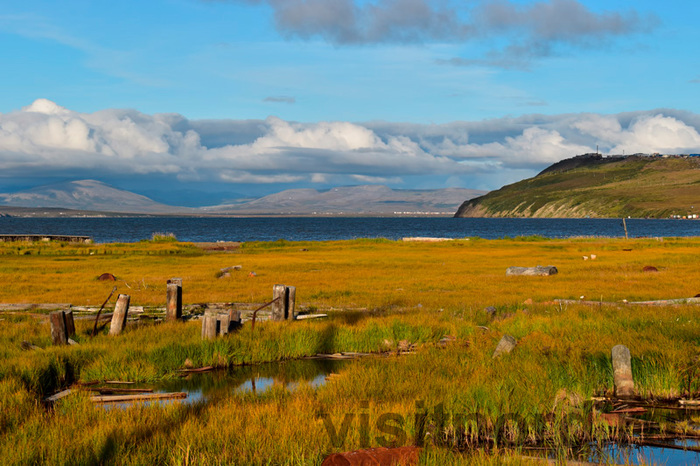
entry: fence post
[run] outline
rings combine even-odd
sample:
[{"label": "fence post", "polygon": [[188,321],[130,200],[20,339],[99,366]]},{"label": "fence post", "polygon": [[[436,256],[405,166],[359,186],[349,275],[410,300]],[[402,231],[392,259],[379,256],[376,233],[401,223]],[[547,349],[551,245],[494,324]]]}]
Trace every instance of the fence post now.
[{"label": "fence post", "polygon": [[286,288],[286,298],[287,296],[286,304],[286,308],[285,312],[287,320],[296,320],[295,302],[296,296],[296,287],[291,286]]},{"label": "fence post", "polygon": [[179,284],[172,281],[176,279],[171,279],[167,285],[166,300],[166,321],[173,321],[180,320],[182,316],[182,290],[181,279]]},{"label": "fence post", "polygon": [[63,311],[64,313],[64,317],[66,328],[66,337],[69,338],[75,336],[75,327],[73,314],[72,310],[70,311]]},{"label": "fence post", "polygon": [[61,311],[50,312],[49,316],[51,328],[51,332],[52,340],[54,345],[58,345],[67,344],[68,338],[66,334],[66,326],[64,313],[65,312]]},{"label": "fence post", "polygon": [[618,398],[626,398],[633,397],[635,393],[631,365],[631,355],[629,349],[623,345],[617,345],[612,348],[612,362],[614,379],[615,393]]},{"label": "fence post", "polygon": [[120,294],[117,300],[111,322],[109,334],[113,336],[118,335],[121,333],[126,325],[130,300],[130,295]]},{"label": "fence post", "polygon": [[273,300],[277,300],[272,304],[271,321],[280,321],[285,320],[286,301],[287,289],[285,285],[277,284],[273,288]]}]

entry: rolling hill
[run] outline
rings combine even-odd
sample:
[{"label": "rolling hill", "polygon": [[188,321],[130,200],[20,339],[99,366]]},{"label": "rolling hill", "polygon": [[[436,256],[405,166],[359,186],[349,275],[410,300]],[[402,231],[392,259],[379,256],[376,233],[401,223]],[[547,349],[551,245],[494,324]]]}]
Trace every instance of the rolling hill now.
[{"label": "rolling hill", "polygon": [[667,218],[674,215],[684,216],[700,212],[700,156],[651,156],[643,155],[602,157],[596,154],[586,154],[559,162],[549,167],[536,176],[501,188],[479,197],[463,202],[454,217],[528,217],[561,218],[608,217]]}]

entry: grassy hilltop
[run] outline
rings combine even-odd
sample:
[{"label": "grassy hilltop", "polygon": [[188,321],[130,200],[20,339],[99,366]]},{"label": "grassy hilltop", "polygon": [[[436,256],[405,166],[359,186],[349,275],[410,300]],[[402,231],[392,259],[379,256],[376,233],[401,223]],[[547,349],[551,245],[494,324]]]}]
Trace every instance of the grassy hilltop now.
[{"label": "grassy hilltop", "polygon": [[667,158],[650,156],[604,157],[594,154],[586,154],[554,164],[536,176],[504,187],[480,197],[464,202],[456,213],[455,217],[538,217],[559,218],[606,217],[638,217],[667,218],[672,215],[686,215],[700,211],[700,157],[672,156]]}]

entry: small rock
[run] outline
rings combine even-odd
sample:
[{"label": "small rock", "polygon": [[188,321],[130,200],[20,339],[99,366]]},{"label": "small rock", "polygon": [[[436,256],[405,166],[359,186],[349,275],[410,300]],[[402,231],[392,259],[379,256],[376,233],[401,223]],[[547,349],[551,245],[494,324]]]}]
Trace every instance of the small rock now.
[{"label": "small rock", "polygon": [[400,352],[405,352],[410,350],[412,345],[411,344],[408,340],[401,340],[398,344],[397,350]]},{"label": "small rock", "polygon": [[650,273],[658,272],[658,270],[656,267],[652,266],[644,266],[642,270],[644,272],[652,272]]},{"label": "small rock", "polygon": [[227,267],[220,269],[220,270],[222,274],[224,274],[233,271],[238,271],[242,270],[242,266],[240,265],[236,265],[234,266]]},{"label": "small rock", "polygon": [[114,275],[110,273],[102,273],[97,279],[97,280],[102,281],[116,281],[116,279]]},{"label": "small rock", "polygon": [[504,335],[499,342],[493,354],[492,358],[496,358],[505,353],[509,353],[513,350],[517,343],[516,339],[509,335]]},{"label": "small rock", "polygon": [[526,299],[523,303],[523,304],[528,305],[532,305],[533,303],[533,302],[532,298],[530,298]]},{"label": "small rock", "polygon": [[490,318],[492,318],[496,315],[497,309],[493,306],[489,306],[485,308],[484,311]]},{"label": "small rock", "polygon": [[394,345],[394,344],[393,340],[385,339],[384,339],[382,343],[384,347],[388,348],[392,348]]},{"label": "small rock", "polygon": [[230,278],[231,276],[231,274],[227,272],[225,273],[224,273],[218,278],[221,279]]},{"label": "small rock", "polygon": [[591,254],[590,257],[591,260],[595,260],[597,259],[597,255],[593,254]]},{"label": "small rock", "polygon": [[589,258],[588,256],[583,256],[583,260],[585,261],[590,259]]},{"label": "small rock", "polygon": [[194,368],[194,365],[191,359],[187,358],[183,364],[185,368],[189,369]]},{"label": "small rock", "polygon": [[553,275],[558,273],[558,269],[554,266],[537,266],[535,267],[509,267],[506,271],[506,276],[520,275],[527,276],[546,276]]}]

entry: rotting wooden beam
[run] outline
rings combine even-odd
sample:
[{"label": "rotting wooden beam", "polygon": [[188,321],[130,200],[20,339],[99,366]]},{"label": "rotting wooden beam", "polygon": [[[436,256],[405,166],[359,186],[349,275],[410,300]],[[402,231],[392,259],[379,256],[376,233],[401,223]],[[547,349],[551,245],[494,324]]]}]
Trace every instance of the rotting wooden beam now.
[{"label": "rotting wooden beam", "polygon": [[93,403],[104,403],[123,402],[146,401],[177,399],[182,399],[187,398],[187,392],[172,392],[170,393],[155,393],[145,394],[123,395],[99,395],[91,396],[90,399]]}]

